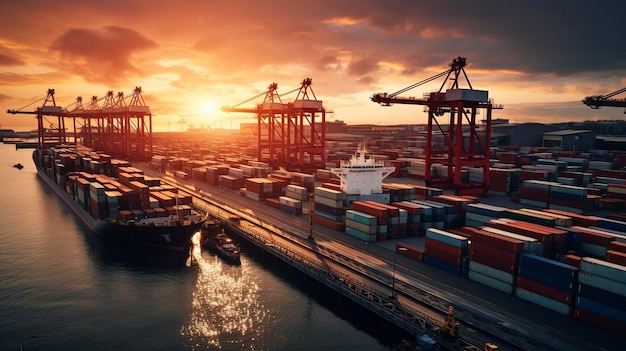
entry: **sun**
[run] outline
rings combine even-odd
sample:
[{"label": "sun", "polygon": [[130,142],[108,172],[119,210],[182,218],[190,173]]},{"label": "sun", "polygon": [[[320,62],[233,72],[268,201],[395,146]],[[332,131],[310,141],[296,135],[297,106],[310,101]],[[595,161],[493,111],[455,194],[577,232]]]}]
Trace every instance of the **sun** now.
[{"label": "sun", "polygon": [[217,105],[214,103],[210,101],[204,101],[201,105],[201,112],[205,114],[213,114],[217,112],[218,110]]}]

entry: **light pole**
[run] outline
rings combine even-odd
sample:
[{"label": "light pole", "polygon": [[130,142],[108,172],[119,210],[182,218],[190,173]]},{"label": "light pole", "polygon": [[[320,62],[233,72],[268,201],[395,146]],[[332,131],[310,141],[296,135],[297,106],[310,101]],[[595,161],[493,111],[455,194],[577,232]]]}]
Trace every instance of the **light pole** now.
[{"label": "light pole", "polygon": [[394,252],[393,266],[392,277],[391,294],[390,298],[392,299],[396,299],[397,295],[395,291],[395,281],[396,261],[396,257],[398,252],[406,252],[408,248],[402,247],[397,247],[395,251]]}]

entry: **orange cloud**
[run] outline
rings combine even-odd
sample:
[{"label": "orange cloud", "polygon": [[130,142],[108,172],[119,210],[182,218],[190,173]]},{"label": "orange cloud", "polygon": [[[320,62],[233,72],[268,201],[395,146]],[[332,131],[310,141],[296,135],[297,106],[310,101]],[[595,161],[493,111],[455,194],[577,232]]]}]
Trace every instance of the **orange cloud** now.
[{"label": "orange cloud", "polygon": [[112,84],[119,82],[124,74],[137,73],[138,69],[131,62],[133,54],[140,51],[156,48],[157,44],[134,30],[113,26],[108,26],[100,29],[71,28],[53,42],[50,48],[51,51],[59,53],[59,60],[56,65],[60,69],[73,72],[81,76],[88,82],[94,82]]}]

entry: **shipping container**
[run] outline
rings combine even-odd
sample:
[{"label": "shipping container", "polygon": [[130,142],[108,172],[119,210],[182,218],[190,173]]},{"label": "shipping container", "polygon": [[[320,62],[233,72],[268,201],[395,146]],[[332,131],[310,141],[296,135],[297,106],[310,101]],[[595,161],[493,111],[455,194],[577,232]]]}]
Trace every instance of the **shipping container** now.
[{"label": "shipping container", "polygon": [[499,291],[503,292],[507,294],[512,294],[514,289],[513,285],[505,283],[501,281],[473,271],[470,269],[468,273],[468,278],[471,280],[487,286]]},{"label": "shipping container", "polygon": [[571,306],[544,296],[522,288],[518,287],[515,290],[515,295],[519,298],[528,301],[546,308],[561,314],[566,315],[571,315],[572,311],[572,307]]},{"label": "shipping container", "polygon": [[435,240],[446,243],[446,244],[457,247],[457,248],[466,249],[468,248],[468,238],[461,236],[442,230],[434,228],[430,228],[426,230],[426,237]]},{"label": "shipping container", "polygon": [[581,263],[580,270],[591,274],[603,277],[619,282],[626,284],[626,267],[624,266],[608,262],[598,259],[587,257],[583,257]]}]

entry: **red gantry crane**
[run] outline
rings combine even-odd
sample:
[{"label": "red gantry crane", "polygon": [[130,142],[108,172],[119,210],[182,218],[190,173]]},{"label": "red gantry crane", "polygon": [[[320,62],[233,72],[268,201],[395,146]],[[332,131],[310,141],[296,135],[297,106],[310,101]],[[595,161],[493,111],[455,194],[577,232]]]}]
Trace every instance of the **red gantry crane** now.
[{"label": "red gantry crane", "polygon": [[[428,122],[425,151],[425,170],[424,179],[427,186],[454,188],[457,194],[487,195],[489,185],[489,153],[492,109],[503,107],[499,105],[493,105],[488,96],[488,91],[473,89],[465,72],[466,58],[458,57],[452,60],[449,69],[391,94],[385,93],[378,93],[372,96],[371,100],[384,106],[390,106],[394,104],[409,104],[426,106],[428,114]],[[442,77],[446,77],[438,91],[424,94],[422,99],[399,96],[407,91]],[[481,181],[470,181],[472,177],[464,177],[470,170],[482,173]],[[481,109],[486,111],[482,124],[478,125],[477,114]],[[433,166],[441,163],[445,172],[434,172]],[[470,88],[461,88],[459,83],[463,77]],[[446,81],[450,83],[447,90],[443,91]]]},{"label": "red gantry crane", "polygon": [[[39,100],[34,103],[44,100],[43,104],[34,111],[22,111],[32,103],[18,110],[8,110],[7,113],[16,114],[37,114],[38,126],[38,147],[42,149],[57,144],[77,143],[80,138],[83,145],[127,160],[149,160],[152,155],[152,117],[149,107],[145,103],[141,94],[141,88],[137,86],[130,95],[126,96],[120,92],[115,98],[111,90],[101,99],[93,96],[89,105],[83,106],[82,97],[78,97],[75,102],[65,108],[57,106],[54,98],[55,90],[50,88],[46,97]],[[67,129],[66,119],[72,119],[71,129]],[[104,100],[102,107],[99,103]]]},{"label": "red gantry crane", "polygon": [[[322,101],[317,100],[311,88],[311,78],[303,79],[301,86],[281,95],[277,94],[277,83],[271,83],[266,91],[233,106],[222,106],[222,112],[236,112],[253,113],[257,114],[258,160],[268,162],[274,167],[280,167],[292,170],[302,170],[314,167],[317,158],[320,167],[325,167],[325,111],[322,105]],[[253,108],[245,108],[240,106],[264,95],[264,101]],[[295,101],[291,103],[283,103],[281,97],[292,93],[298,91]]]},{"label": "red gantry crane", "polygon": [[[581,101],[586,105],[593,109],[598,109],[602,106],[621,107],[626,108],[626,103],[626,98],[620,99],[612,98],[615,96],[626,92],[626,88],[623,88],[605,95],[587,96]],[[626,114],[626,109],[625,109],[624,113]]]}]

